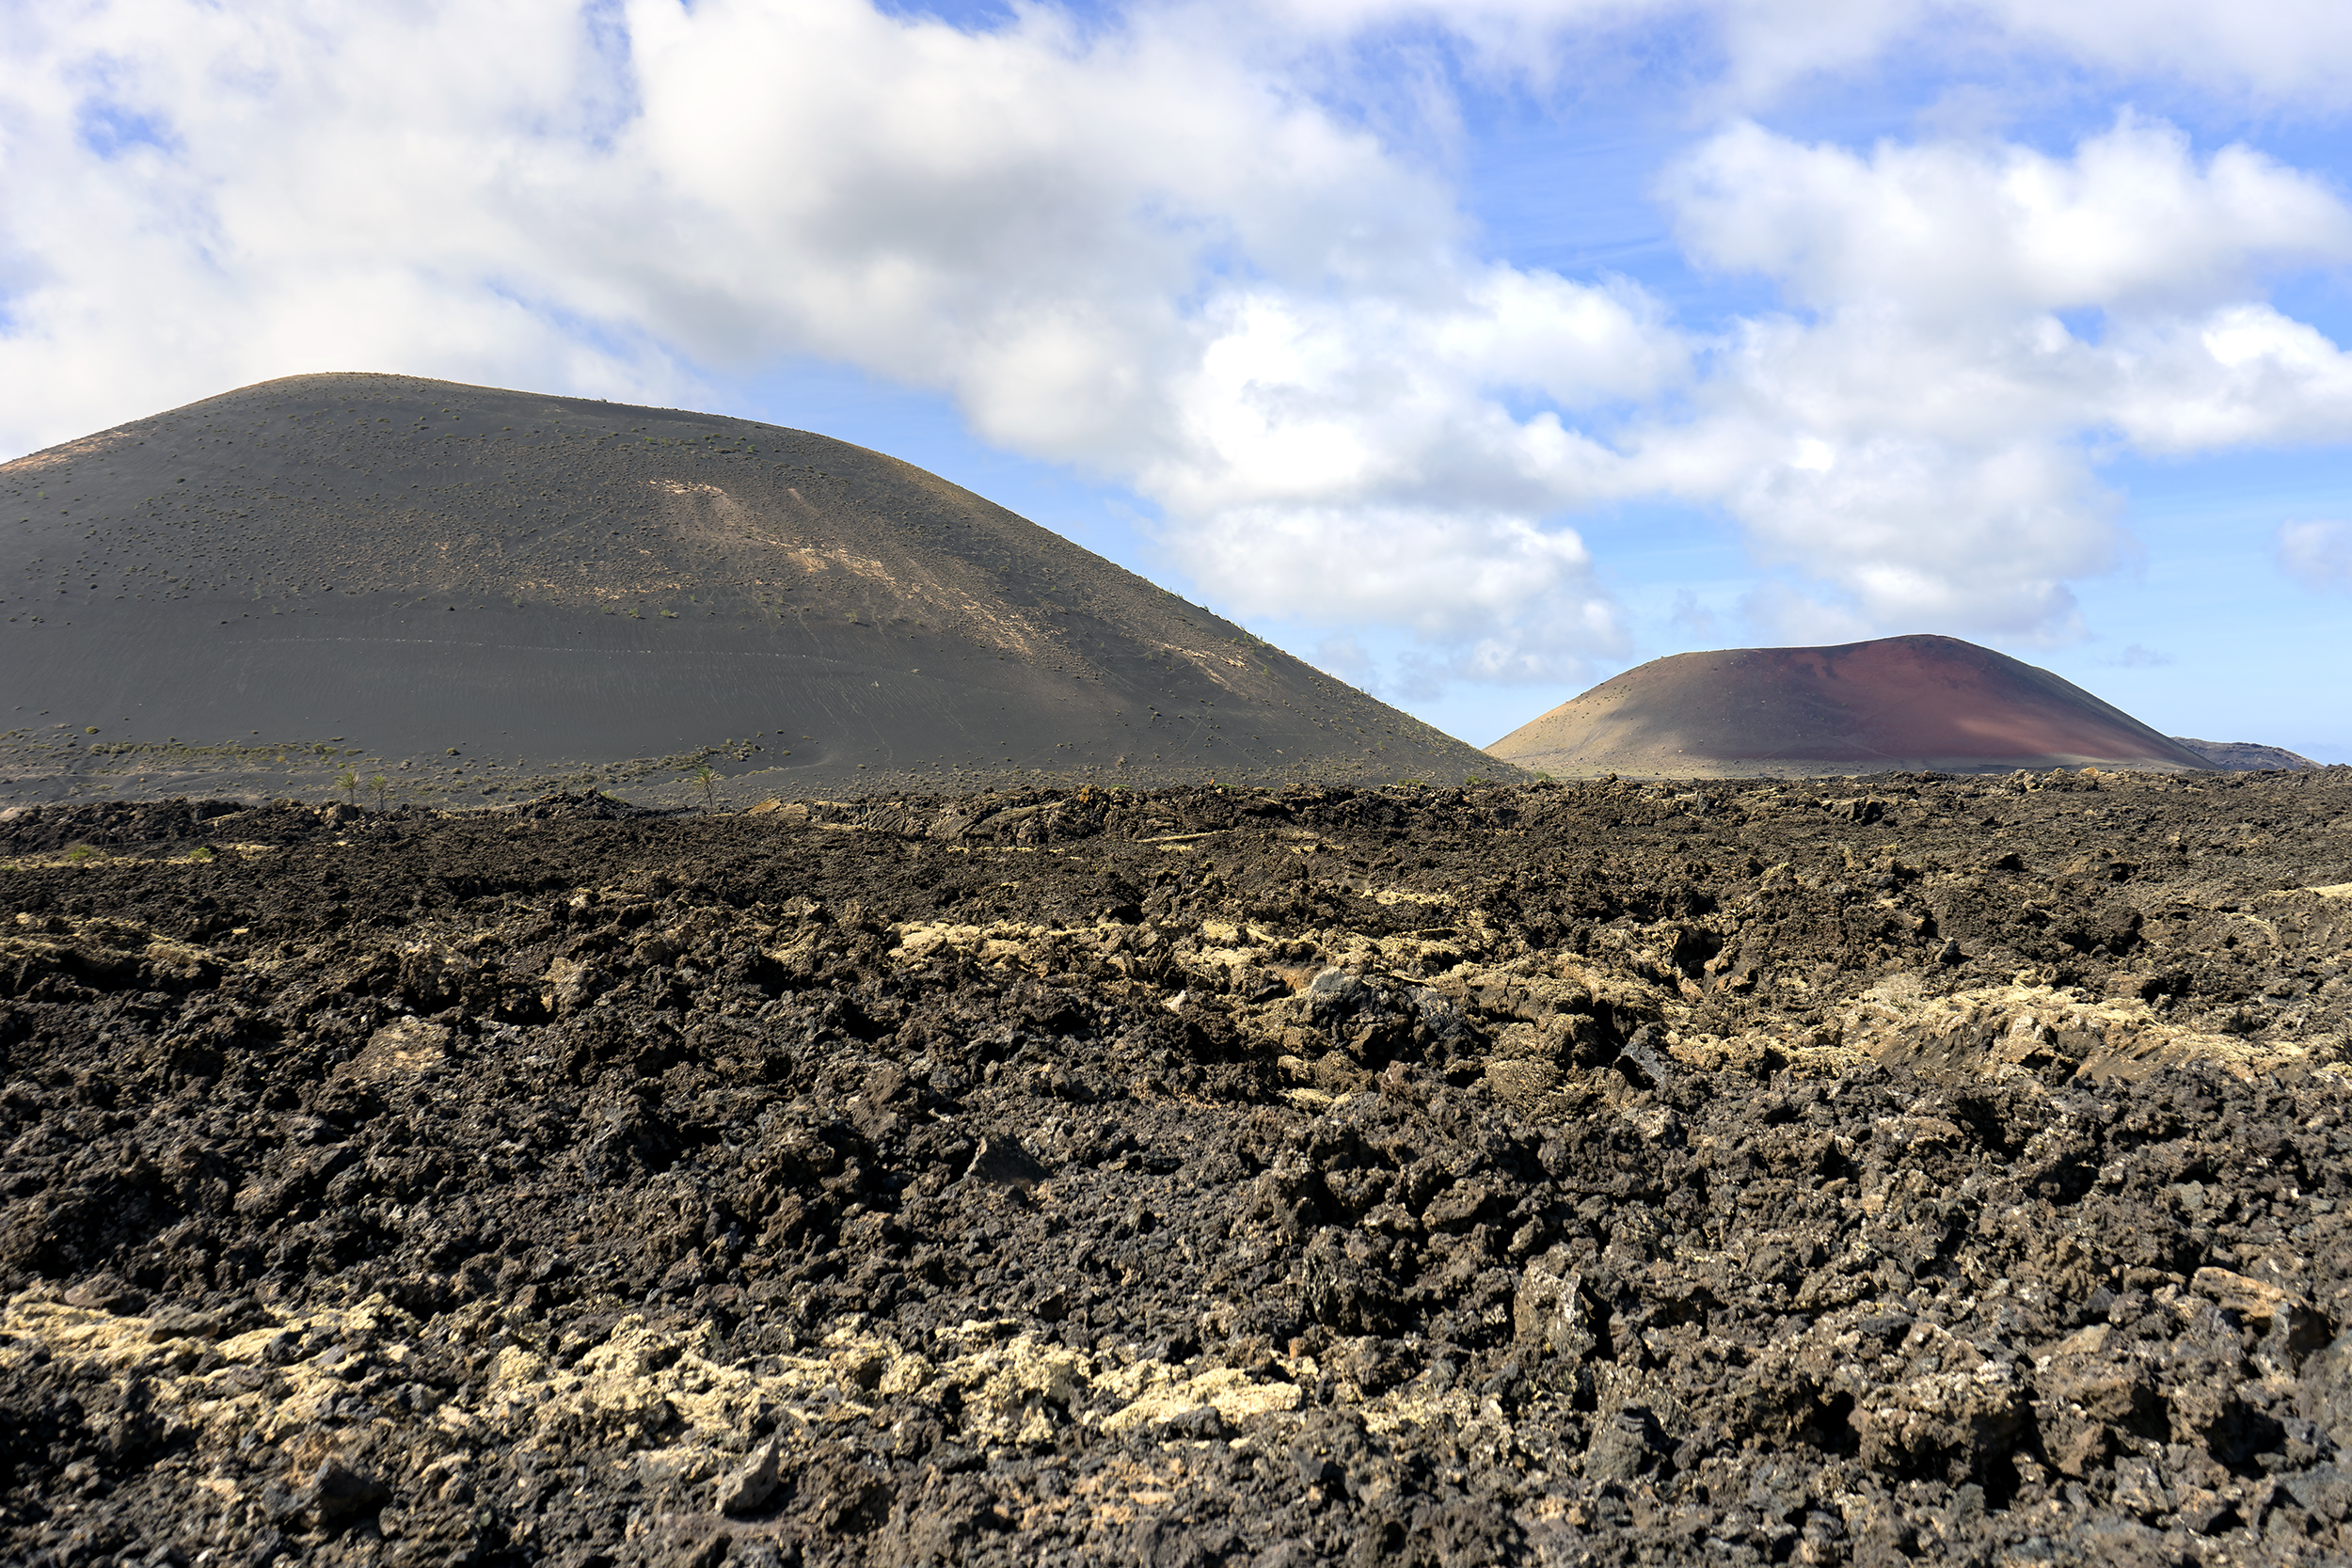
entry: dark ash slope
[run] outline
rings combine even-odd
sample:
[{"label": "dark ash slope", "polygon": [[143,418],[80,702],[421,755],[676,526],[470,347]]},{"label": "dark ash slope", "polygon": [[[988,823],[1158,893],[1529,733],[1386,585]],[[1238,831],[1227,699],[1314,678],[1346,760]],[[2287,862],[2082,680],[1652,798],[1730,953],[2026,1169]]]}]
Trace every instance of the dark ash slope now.
[{"label": "dark ash slope", "polygon": [[502,793],[552,779],[664,778],[706,759],[726,775],[772,774],[744,789],[847,791],[883,781],[1119,780],[1458,779],[1493,760],[1307,667],[1234,626],[932,474],[837,440],[741,420],[384,375],[298,376],[247,388],[0,466],[1,799],[308,791],[347,767],[388,773],[407,799]]}]

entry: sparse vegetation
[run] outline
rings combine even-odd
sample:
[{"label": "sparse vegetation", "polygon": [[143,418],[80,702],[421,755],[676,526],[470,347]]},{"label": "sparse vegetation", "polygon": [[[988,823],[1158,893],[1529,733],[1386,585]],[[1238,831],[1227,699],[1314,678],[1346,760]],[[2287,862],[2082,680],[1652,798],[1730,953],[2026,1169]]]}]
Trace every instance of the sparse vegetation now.
[{"label": "sparse vegetation", "polygon": [[380,773],[372,777],[369,783],[369,786],[374,795],[379,812],[386,809],[389,788],[388,780]]},{"label": "sparse vegetation", "polygon": [[708,764],[705,763],[696,768],[691,777],[691,782],[700,790],[707,810],[715,807],[716,770]]},{"label": "sparse vegetation", "polygon": [[356,805],[356,799],[361,781],[355,768],[346,767],[336,778],[336,785],[345,792],[347,800]]}]

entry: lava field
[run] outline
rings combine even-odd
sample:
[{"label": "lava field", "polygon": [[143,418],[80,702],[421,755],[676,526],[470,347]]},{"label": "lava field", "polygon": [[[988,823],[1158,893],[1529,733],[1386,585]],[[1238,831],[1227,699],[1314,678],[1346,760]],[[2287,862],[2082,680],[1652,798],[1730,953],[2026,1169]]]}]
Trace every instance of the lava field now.
[{"label": "lava field", "polygon": [[2352,1552],[2352,769],[2258,774],[2042,774],[1420,789],[1074,791],[770,802],[739,814],[656,813],[584,793],[476,813],[186,800],[8,810],[0,830],[0,1559],[14,1563],[1013,1564],[2312,1562]]}]

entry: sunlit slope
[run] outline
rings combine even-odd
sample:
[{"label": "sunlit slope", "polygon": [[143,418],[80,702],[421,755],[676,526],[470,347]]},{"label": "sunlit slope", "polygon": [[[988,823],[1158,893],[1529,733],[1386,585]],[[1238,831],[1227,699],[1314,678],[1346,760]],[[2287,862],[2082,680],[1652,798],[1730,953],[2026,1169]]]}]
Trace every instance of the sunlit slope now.
[{"label": "sunlit slope", "polygon": [[903,462],[822,436],[732,419],[375,374],[313,374],[250,387],[0,465],[0,648],[10,723],[205,743],[333,736],[383,756],[485,746],[545,766],[667,754],[758,736],[762,764],[842,780],[870,769],[1155,776],[1458,778],[1493,761],[999,506]]},{"label": "sunlit slope", "polygon": [[2094,766],[2126,768],[2202,769],[2212,763],[2059,676],[1993,651],[1947,636],[1906,636],[1836,646],[1744,649],[1671,656],[1625,672],[1516,730],[1486,750],[1524,768],[1561,775],[1709,776],[1854,774],[1894,769],[1981,771]]}]

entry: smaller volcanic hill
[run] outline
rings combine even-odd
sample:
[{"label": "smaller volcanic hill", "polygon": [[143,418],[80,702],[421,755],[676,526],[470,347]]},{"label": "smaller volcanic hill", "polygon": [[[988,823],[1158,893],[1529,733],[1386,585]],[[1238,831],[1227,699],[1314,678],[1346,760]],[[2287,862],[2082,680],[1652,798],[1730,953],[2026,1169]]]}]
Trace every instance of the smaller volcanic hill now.
[{"label": "smaller volcanic hill", "polygon": [[1670,656],[1619,673],[1488,746],[1489,754],[1523,768],[1560,775],[1724,776],[1856,774],[1899,769],[1979,772],[2088,766],[2134,769],[2202,770],[2217,764],[2047,671],[1957,639],[1919,634],[1835,646],[1727,650]]},{"label": "smaller volcanic hill", "polygon": [[2173,740],[2206,758],[2209,767],[2225,771],[2299,770],[2312,769],[2323,766],[2312,759],[2285,748],[2243,741],[2220,742],[2173,736]]}]

